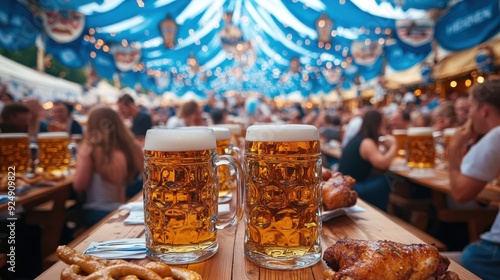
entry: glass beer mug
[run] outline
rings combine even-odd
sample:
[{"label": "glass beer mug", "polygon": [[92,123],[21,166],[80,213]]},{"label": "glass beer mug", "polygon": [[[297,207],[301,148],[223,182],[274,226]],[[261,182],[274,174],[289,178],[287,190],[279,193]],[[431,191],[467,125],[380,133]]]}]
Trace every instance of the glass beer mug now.
[{"label": "glass beer mug", "polygon": [[454,135],[456,131],[456,128],[447,128],[443,130],[443,140],[444,158],[444,162],[448,163],[448,144],[450,143],[451,139]]},{"label": "glass beer mug", "polygon": [[45,133],[39,133],[37,137],[38,139],[38,167],[42,168],[44,172],[59,175],[67,174],[69,171],[69,166],[71,157],[69,147],[69,133],[65,132],[47,132]]},{"label": "glass beer mug", "polygon": [[20,173],[27,172],[28,170],[30,158],[31,158],[29,148],[30,141],[28,133],[0,133],[0,174],[5,174],[9,171],[9,167]]},{"label": "glass beer mug", "polygon": [[311,266],[320,260],[322,251],[321,242],[321,212],[322,208],[321,183],[321,160],[319,134],[316,127],[309,125],[301,125],[287,124],[285,125],[254,125],[249,127],[246,132],[245,157],[246,185],[244,253],[249,260],[260,266],[273,269],[297,269]]},{"label": "glass beer mug", "polygon": [[397,156],[400,157],[404,157],[405,155],[405,149],[407,134],[407,130],[405,129],[394,129],[396,130],[392,130],[392,134],[395,138],[396,139],[397,151]]},{"label": "glass beer mug", "polygon": [[[206,128],[195,128],[191,129],[151,129],[147,131],[144,148],[145,158],[144,181],[144,202],[146,237],[146,252],[149,257],[170,264],[183,264],[203,261],[216,253],[218,248],[217,235],[217,230],[233,226],[241,219],[243,212],[242,204],[243,198],[242,185],[244,181],[242,168],[238,161],[229,155],[217,155],[216,148],[216,142],[213,130]],[[219,187],[218,170],[220,165],[229,165],[234,169],[237,188],[236,201],[236,209],[234,215],[227,219],[218,219],[218,197]]]},{"label": "glass beer mug", "polygon": [[432,128],[428,127],[410,127],[407,131],[406,153],[407,165],[410,168],[430,168],[434,167],[435,159],[435,148]]}]

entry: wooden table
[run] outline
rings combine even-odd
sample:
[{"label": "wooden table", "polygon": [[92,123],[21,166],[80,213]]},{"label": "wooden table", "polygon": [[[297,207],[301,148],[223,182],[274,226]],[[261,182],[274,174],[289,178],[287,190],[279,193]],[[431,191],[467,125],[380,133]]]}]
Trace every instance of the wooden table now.
[{"label": "wooden table", "polygon": [[[451,195],[451,189],[448,172],[446,169],[438,169],[434,168],[429,172],[432,172],[430,176],[419,176],[419,172],[408,168],[402,168],[401,163],[396,163],[391,167],[390,172],[398,176],[389,176],[391,180],[403,180],[407,179],[413,182],[433,190],[447,195]],[[489,183],[477,196],[476,200],[480,202],[492,205],[498,205],[500,202],[500,186]]]},{"label": "wooden table", "polygon": [[[322,260],[315,265],[304,269],[287,271],[265,269],[255,265],[245,259],[243,250],[244,230],[244,225],[241,221],[237,227],[223,230],[218,233],[219,243],[219,250],[214,256],[204,262],[181,266],[199,272],[204,279],[262,279],[323,279],[323,271],[327,268]],[[348,237],[369,240],[379,240],[384,239],[407,243],[424,243],[420,239],[389,219],[385,215],[359,199],[358,205],[366,209],[366,212],[352,213],[328,221],[323,224],[322,244],[325,249],[343,237]],[[79,243],[70,245],[83,252],[92,242],[126,238],[136,238],[144,236],[144,225],[122,225],[127,213],[116,211],[92,231],[86,232]],[[49,280],[58,279],[61,271],[67,265],[59,261],[43,273],[37,279],[41,280],[45,279]],[[449,269],[459,274],[462,279],[480,279],[453,261]],[[149,259],[133,261],[142,264],[147,263]]]},{"label": "wooden table", "polygon": [[[54,186],[34,187],[25,193],[16,195],[15,208],[17,210],[23,209],[26,214],[26,222],[30,224],[42,224],[41,250],[42,258],[50,255],[57,247],[59,243],[64,220],[65,203],[69,196],[71,187],[73,180],[73,175],[69,175],[56,182]],[[7,211],[10,203],[2,203],[0,206],[0,212]],[[44,203],[43,209],[34,209]]]},{"label": "wooden table", "polygon": [[[397,206],[405,205],[408,210],[414,215],[410,222],[424,231],[430,218],[430,213],[435,213],[435,218],[439,221],[447,223],[467,223],[468,231],[469,242],[473,242],[479,239],[481,234],[492,225],[499,212],[498,207],[500,204],[500,186],[489,183],[478,195],[475,200],[491,207],[470,206],[464,207],[464,205],[453,201],[451,197],[452,190],[449,181],[449,176],[446,169],[434,169],[426,171],[411,170],[407,168],[402,167],[400,163],[396,163],[391,167],[391,171],[387,173],[388,179],[393,187],[399,185],[407,180],[432,190],[432,198],[430,202],[420,199],[404,198],[394,194],[394,190],[389,199],[389,204],[399,205]],[[427,203],[430,207],[424,211]]]}]

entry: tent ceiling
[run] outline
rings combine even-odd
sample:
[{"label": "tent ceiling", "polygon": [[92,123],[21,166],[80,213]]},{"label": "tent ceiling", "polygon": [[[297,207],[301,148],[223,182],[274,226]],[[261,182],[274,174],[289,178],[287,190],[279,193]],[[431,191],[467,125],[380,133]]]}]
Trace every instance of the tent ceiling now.
[{"label": "tent ceiling", "polygon": [[[475,1],[471,0],[185,0],[6,0],[0,14],[0,47],[18,50],[34,43],[37,37],[42,39],[47,51],[67,66],[75,68],[89,66],[100,77],[117,80],[130,87],[140,86],[158,93],[172,91],[181,95],[186,92],[193,92],[202,97],[209,91],[220,93],[230,90],[243,91],[259,91],[270,97],[299,91],[304,96],[320,92],[330,92],[334,87],[350,88],[362,81],[368,81],[384,74],[387,66],[395,73],[417,68],[424,60],[431,60],[433,43],[449,51],[459,51],[473,47],[496,36],[500,31],[499,0]],[[174,21],[176,26],[166,25],[162,28],[172,33],[172,45],[166,46],[168,39],[160,26],[167,17]],[[327,29],[325,40],[320,34],[317,25]],[[332,20],[331,24],[322,15]]]}]

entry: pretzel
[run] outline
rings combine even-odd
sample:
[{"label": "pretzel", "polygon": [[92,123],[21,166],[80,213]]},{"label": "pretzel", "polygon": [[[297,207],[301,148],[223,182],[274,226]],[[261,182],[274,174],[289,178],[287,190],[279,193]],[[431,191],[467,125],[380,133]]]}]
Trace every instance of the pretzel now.
[{"label": "pretzel", "polygon": [[61,273],[61,280],[111,280],[115,279],[124,280],[200,280],[203,278],[197,273],[188,269],[171,267],[166,264],[159,262],[150,262],[143,266],[131,263],[121,260],[109,260],[89,255],[85,255],[73,249],[66,246],[59,246],[56,251],[61,261],[69,265]]}]

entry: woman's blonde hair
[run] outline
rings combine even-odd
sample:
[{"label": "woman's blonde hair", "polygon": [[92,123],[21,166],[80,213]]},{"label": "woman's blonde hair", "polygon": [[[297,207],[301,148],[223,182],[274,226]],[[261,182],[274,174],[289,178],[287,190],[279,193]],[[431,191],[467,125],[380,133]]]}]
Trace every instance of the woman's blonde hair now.
[{"label": "woman's blonde hair", "polygon": [[126,158],[127,172],[127,177],[129,181],[135,176],[138,170],[136,166],[134,158],[137,144],[134,136],[128,127],[127,128],[120,117],[117,112],[110,108],[105,106],[97,106],[90,111],[87,123],[87,128],[84,137],[84,141],[90,145],[93,151],[99,147],[102,152],[103,166],[109,166],[112,161],[113,152],[116,150],[122,151]]}]

